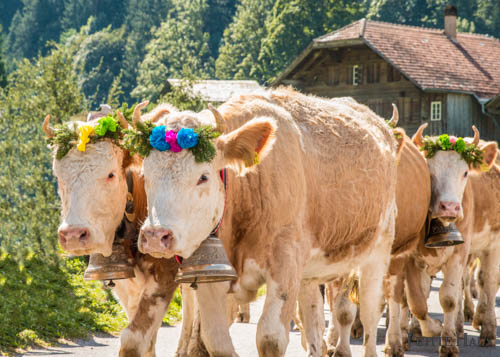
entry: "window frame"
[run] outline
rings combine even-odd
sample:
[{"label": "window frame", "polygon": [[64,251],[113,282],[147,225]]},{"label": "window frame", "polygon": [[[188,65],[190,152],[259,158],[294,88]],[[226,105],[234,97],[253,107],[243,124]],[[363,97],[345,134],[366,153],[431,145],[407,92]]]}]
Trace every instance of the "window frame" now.
[{"label": "window frame", "polygon": [[[431,101],[430,110],[430,120],[433,121],[438,121],[442,120],[442,101]],[[436,114],[440,114],[438,116],[434,116],[435,109],[436,109]]]},{"label": "window frame", "polygon": [[354,86],[358,86],[360,83],[360,77],[359,72],[360,66],[356,64],[352,66],[352,85]]}]

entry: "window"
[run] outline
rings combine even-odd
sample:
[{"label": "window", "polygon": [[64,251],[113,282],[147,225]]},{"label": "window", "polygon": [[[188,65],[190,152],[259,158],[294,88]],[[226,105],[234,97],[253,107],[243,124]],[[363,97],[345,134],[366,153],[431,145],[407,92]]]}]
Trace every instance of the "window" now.
[{"label": "window", "polygon": [[435,101],[431,102],[431,116],[430,120],[437,121],[437,120],[441,120],[442,116],[442,106],[441,101]]},{"label": "window", "polygon": [[369,83],[377,83],[379,82],[380,72],[380,67],[378,63],[371,63],[373,64],[368,64],[366,67],[366,82]]},{"label": "window", "polygon": [[352,83],[355,87],[356,86],[359,84],[360,84],[360,69],[358,65],[354,65],[352,68]]}]

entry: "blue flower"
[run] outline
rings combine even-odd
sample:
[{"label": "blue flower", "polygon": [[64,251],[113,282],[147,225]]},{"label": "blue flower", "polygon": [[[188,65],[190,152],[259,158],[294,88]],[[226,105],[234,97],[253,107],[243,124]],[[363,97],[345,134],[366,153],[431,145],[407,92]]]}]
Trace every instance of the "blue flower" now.
[{"label": "blue flower", "polygon": [[193,131],[193,129],[187,128],[181,128],[177,134],[177,142],[181,148],[186,149],[191,148],[197,145],[198,143],[198,134]]},{"label": "blue flower", "polygon": [[166,128],[165,126],[158,126],[153,129],[153,130],[149,138],[150,143],[153,148],[159,151],[166,151],[170,149],[170,145],[166,142],[165,134]]}]

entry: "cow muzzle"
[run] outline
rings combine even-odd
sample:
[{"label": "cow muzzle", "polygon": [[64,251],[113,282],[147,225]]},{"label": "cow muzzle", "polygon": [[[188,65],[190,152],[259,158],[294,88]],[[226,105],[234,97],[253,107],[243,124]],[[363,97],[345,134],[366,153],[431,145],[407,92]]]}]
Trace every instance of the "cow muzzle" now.
[{"label": "cow muzzle", "polygon": [[459,202],[447,201],[439,201],[437,212],[434,216],[444,222],[447,223],[455,222],[460,214],[461,206]]},{"label": "cow muzzle", "polygon": [[141,230],[139,240],[139,249],[142,253],[151,255],[155,257],[170,257],[174,254],[173,249],[175,239],[172,231],[161,227],[147,227],[142,229]]},{"label": "cow muzzle", "polygon": [[89,249],[90,236],[90,232],[88,228],[82,227],[76,227],[71,226],[67,227],[58,229],[58,234],[59,242],[61,246],[65,251],[72,252],[77,252]]}]

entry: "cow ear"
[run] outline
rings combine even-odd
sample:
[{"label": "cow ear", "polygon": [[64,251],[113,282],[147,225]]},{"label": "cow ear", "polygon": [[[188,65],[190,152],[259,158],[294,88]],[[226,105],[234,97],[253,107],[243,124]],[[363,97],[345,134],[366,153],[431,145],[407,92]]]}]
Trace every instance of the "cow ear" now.
[{"label": "cow ear", "polygon": [[276,121],[273,118],[261,117],[252,120],[235,130],[219,137],[217,140],[217,148],[223,152],[224,160],[224,166],[230,166],[236,169],[239,173],[243,173],[246,168],[250,168],[260,162],[271,149],[275,139],[274,135],[277,127]]},{"label": "cow ear", "polygon": [[480,168],[481,170],[488,171],[493,165],[497,156],[498,148],[498,144],[495,142],[488,142],[483,145],[480,144],[480,148],[483,152],[483,156]]}]

